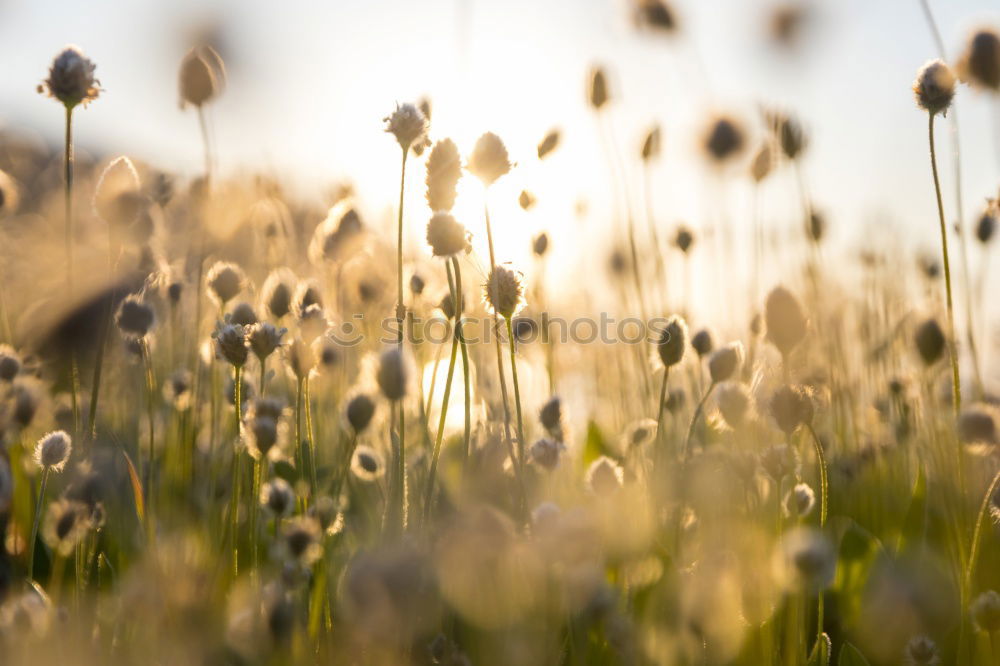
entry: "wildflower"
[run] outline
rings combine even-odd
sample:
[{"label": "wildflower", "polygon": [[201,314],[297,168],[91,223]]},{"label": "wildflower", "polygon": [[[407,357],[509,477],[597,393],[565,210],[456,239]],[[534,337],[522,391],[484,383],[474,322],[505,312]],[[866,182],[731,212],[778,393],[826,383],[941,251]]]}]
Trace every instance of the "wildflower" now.
[{"label": "wildflower", "polygon": [[784,511],[786,516],[792,518],[803,518],[809,515],[815,506],[815,494],[812,488],[806,483],[798,483],[786,493],[783,503]]},{"label": "wildflower", "polygon": [[644,418],[629,424],[626,428],[623,438],[623,449],[626,451],[644,446],[650,442],[655,438],[657,431],[657,421],[653,419]]},{"label": "wildflower", "polygon": [[828,538],[820,532],[806,528],[796,528],[785,535],[776,552],[774,562],[775,573],[788,589],[816,592],[825,588],[832,582],[835,573],[836,561],[834,550]]},{"label": "wildflower", "polygon": [[73,500],[61,499],[50,504],[47,511],[42,532],[43,539],[47,545],[63,557],[69,556],[77,545],[90,529],[90,512],[85,504]]},{"label": "wildflower", "polygon": [[769,142],[765,142],[760,146],[751,163],[750,170],[751,176],[756,183],[762,182],[772,171],[774,164],[774,157]]},{"label": "wildflower", "polygon": [[905,663],[909,666],[939,666],[940,662],[940,658],[937,646],[933,640],[926,636],[918,635],[909,640],[904,650],[904,657]]},{"label": "wildflower", "polygon": [[491,271],[484,292],[486,302],[492,311],[506,319],[510,319],[524,307],[523,290],[520,273],[504,266],[497,265]]},{"label": "wildflower", "polygon": [[469,244],[468,234],[463,226],[449,213],[440,210],[433,215],[427,226],[427,241],[431,248],[434,256],[447,257],[453,256],[467,249]]},{"label": "wildflower", "polygon": [[8,345],[0,344],[0,382],[12,382],[21,370],[21,361],[19,356],[15,350]]},{"label": "wildflower", "polygon": [[635,18],[637,23],[648,28],[666,33],[671,33],[676,29],[677,25],[675,14],[669,5],[663,0],[635,0]]},{"label": "wildflower", "polygon": [[245,285],[245,277],[243,272],[236,264],[221,261],[215,263],[208,272],[206,278],[206,283],[208,287],[208,295],[220,308],[241,292]]},{"label": "wildflower", "polygon": [[782,151],[786,158],[793,161],[799,157],[807,145],[807,138],[803,128],[797,119],[792,116],[782,113],[774,113],[772,120],[777,138]]},{"label": "wildflower", "polygon": [[312,346],[316,364],[322,368],[329,369],[336,367],[340,363],[342,355],[341,347],[332,338],[327,335],[321,335],[314,340]]},{"label": "wildflower", "polygon": [[683,408],[686,401],[686,395],[682,388],[674,388],[669,390],[667,398],[664,403],[664,407],[672,414],[675,414]]},{"label": "wildflower", "polygon": [[182,60],[179,72],[179,91],[182,109],[187,103],[197,107],[201,107],[219,95],[225,83],[225,71],[223,62],[217,51],[206,45],[190,49]]},{"label": "wildflower", "polygon": [[674,240],[674,245],[686,255],[694,244],[694,237],[693,232],[686,227],[682,226],[677,229]]},{"label": "wildflower", "polygon": [[940,59],[929,61],[921,68],[913,85],[913,89],[918,107],[933,115],[946,112],[954,97],[956,80],[952,70]]},{"label": "wildflower", "polygon": [[994,444],[999,443],[995,416],[986,405],[974,405],[963,409],[958,418],[957,425],[958,436],[961,441],[968,444],[977,443]]},{"label": "wildflower", "polygon": [[996,202],[993,202],[984,212],[981,216],[976,226],[976,236],[979,242],[984,245],[988,244],[994,235],[997,227],[997,221],[998,211]]},{"label": "wildflower", "polygon": [[369,425],[373,417],[375,410],[375,403],[367,394],[358,394],[349,400],[345,409],[346,418],[349,424],[356,434],[363,432]]},{"label": "wildflower", "polygon": [[308,515],[316,520],[323,534],[331,535],[335,534],[341,530],[343,526],[343,516],[339,511],[336,503],[334,499],[326,495],[322,495],[316,499],[314,503],[308,509]]},{"label": "wildflower", "polygon": [[805,337],[807,330],[807,321],[797,298],[783,286],[776,286],[768,295],[765,305],[765,320],[767,332],[767,338],[778,350],[782,355],[787,357],[792,351]]},{"label": "wildflower", "polygon": [[282,551],[286,558],[304,567],[309,567],[321,557],[323,550],[319,540],[322,533],[317,519],[307,516],[300,516],[287,521],[282,527]]},{"label": "wildflower", "polygon": [[11,393],[13,405],[11,409],[11,417],[15,423],[23,429],[28,427],[32,422],[36,414],[42,399],[42,389],[40,383],[36,378],[28,376],[16,377],[12,384]]},{"label": "wildflower", "polygon": [[589,78],[588,99],[591,106],[596,110],[600,110],[610,99],[607,80],[604,68],[596,67],[591,70]]},{"label": "wildflower", "polygon": [[711,122],[704,139],[704,146],[710,157],[720,164],[736,156],[743,149],[745,141],[743,130],[734,119],[726,117],[719,117]]},{"label": "wildflower", "polygon": [[798,385],[783,385],[772,396],[769,406],[771,415],[781,431],[789,435],[802,425],[809,425],[813,417],[814,408],[812,399],[807,389]]},{"label": "wildflower", "polygon": [[305,318],[308,310],[314,305],[321,311],[323,303],[319,285],[315,281],[309,280],[305,280],[298,283],[292,296],[291,301],[291,310],[294,316],[299,319]]},{"label": "wildflower", "polygon": [[991,634],[1000,630],[1000,594],[993,590],[988,590],[977,597],[972,603],[969,610],[973,622],[977,629],[986,633]]},{"label": "wildflower", "polygon": [[294,275],[288,268],[279,268],[271,272],[266,279],[261,290],[262,296],[262,301],[267,309],[275,319],[280,319],[290,312],[292,294],[296,280]]},{"label": "wildflower", "polygon": [[244,429],[248,453],[256,460],[273,459],[280,457],[281,449],[280,443],[283,438],[284,432],[281,420],[285,410],[283,401],[273,398],[257,398],[252,404],[247,417],[248,428]]},{"label": "wildflower", "polygon": [[700,358],[702,358],[707,355],[713,350],[714,344],[710,331],[706,329],[701,329],[691,337],[691,345]]},{"label": "wildflower", "polygon": [[359,479],[363,481],[373,481],[379,478],[384,474],[385,468],[384,460],[381,454],[371,447],[364,445],[359,445],[356,448],[352,457],[351,466],[352,473]]},{"label": "wildflower", "polygon": [[287,329],[283,328],[278,328],[268,322],[257,322],[250,326],[246,335],[250,348],[260,361],[264,361],[269,356],[277,349],[282,346],[282,337],[287,333]]},{"label": "wildflower", "polygon": [[926,320],[918,326],[914,335],[914,340],[918,353],[926,366],[931,366],[943,357],[946,343],[945,335],[936,319],[931,318]]},{"label": "wildflower", "polygon": [[393,113],[382,120],[386,123],[385,131],[394,135],[401,148],[406,151],[416,143],[422,143],[428,127],[427,119],[421,110],[412,104],[397,105]]},{"label": "wildflower", "polygon": [[545,255],[549,248],[549,235],[545,232],[541,232],[532,240],[532,251],[536,256],[541,257]]},{"label": "wildflower", "polygon": [[37,442],[34,453],[34,458],[37,465],[43,469],[58,472],[63,470],[70,456],[72,448],[72,439],[65,431],[57,430],[45,435]]},{"label": "wildflower", "polygon": [[290,485],[283,479],[279,478],[275,478],[265,484],[261,489],[259,501],[262,506],[273,516],[277,518],[282,518],[290,514],[295,505],[295,495]]},{"label": "wildflower", "polygon": [[742,346],[738,343],[731,343],[711,353],[708,362],[710,376],[713,383],[718,383],[723,382],[731,378],[738,368],[743,356]]},{"label": "wildflower", "polygon": [[750,409],[751,402],[749,391],[745,385],[739,382],[732,382],[726,381],[719,386],[715,394],[716,403],[726,423],[732,428],[737,429],[742,426]]},{"label": "wildflower", "polygon": [[409,370],[401,350],[395,347],[385,350],[379,357],[376,377],[377,383],[383,395],[390,401],[399,401],[405,396],[409,379]]},{"label": "wildflower", "polygon": [[608,496],[620,488],[623,482],[623,469],[614,461],[606,456],[602,456],[590,464],[586,473],[585,481],[588,488],[593,494],[600,496]]},{"label": "wildflower", "polygon": [[800,465],[798,453],[794,448],[785,444],[771,445],[760,453],[760,466],[776,483],[780,483],[785,477],[797,475]]},{"label": "wildflower", "polygon": [[685,321],[680,317],[675,315],[669,318],[665,326],[661,331],[656,344],[657,353],[665,368],[669,368],[679,363],[682,359],[684,354],[687,336],[687,327]]},{"label": "wildflower", "polygon": [[536,198],[532,193],[527,190],[522,190],[518,198],[519,205],[523,210],[527,211],[534,207],[537,202]]},{"label": "wildflower", "polygon": [[661,151],[661,131],[658,125],[649,130],[643,142],[641,150],[641,157],[643,161],[650,161],[658,157]]},{"label": "wildflower", "polygon": [[426,167],[427,173],[425,182],[427,187],[426,198],[431,211],[449,211],[453,208],[457,195],[457,184],[462,174],[461,160],[457,146],[451,139],[444,139],[436,142],[428,157]]},{"label": "wildflower", "polygon": [[479,137],[468,160],[467,169],[488,187],[501,177],[508,173],[513,165],[509,162],[507,149],[501,139],[494,133],[488,132]]},{"label": "wildflower", "polygon": [[58,54],[50,67],[48,78],[38,87],[38,91],[47,93],[49,97],[59,100],[68,110],[80,104],[85,105],[97,98],[100,92],[99,82],[94,76],[96,65],[83,54],[79,47],[69,45]]},{"label": "wildflower", "polygon": [[330,208],[326,218],[315,228],[308,251],[310,259],[317,265],[324,261],[335,262],[342,260],[349,256],[356,250],[363,235],[363,226],[360,215],[355,208],[349,206],[349,201],[345,200],[336,204]]},{"label": "wildflower", "polygon": [[212,336],[214,341],[216,357],[229,363],[235,367],[242,367],[246,362],[249,352],[245,330],[243,326],[227,322],[217,322],[215,331]]},{"label": "wildflower", "polygon": [[972,36],[957,66],[959,78],[964,81],[987,90],[1000,91],[1000,35],[995,30],[986,28],[976,31]]},{"label": "wildflower", "polygon": [[288,344],[283,347],[286,360],[293,374],[297,379],[301,380],[305,379],[315,366],[315,356],[312,352],[311,348],[302,338],[297,336],[291,340]]},{"label": "wildflower", "polygon": [[44,593],[33,587],[29,587],[28,590],[18,596],[10,596],[0,607],[0,635],[9,640],[15,637],[23,639],[29,637],[37,639],[43,638],[48,634],[53,616],[51,603],[49,599]]},{"label": "wildflower", "polygon": [[553,396],[542,407],[539,412],[539,419],[548,434],[554,439],[558,441],[563,441],[564,433],[564,429],[562,407],[561,399],[557,396]]},{"label": "wildflower", "polygon": [[125,336],[140,339],[146,336],[154,324],[155,316],[153,308],[134,295],[130,295],[121,302],[116,315],[116,324]]},{"label": "wildflower", "polygon": [[532,462],[542,468],[548,471],[552,471],[558,466],[560,458],[560,454],[565,450],[565,446],[560,442],[554,439],[545,438],[541,438],[529,447],[529,455]]},{"label": "wildflower", "polygon": [[192,376],[190,372],[186,370],[179,370],[171,374],[171,375],[164,384],[163,391],[164,399],[176,409],[180,411],[184,411],[190,406],[192,383]]},{"label": "wildflower", "polygon": [[559,129],[551,129],[539,143],[537,147],[537,155],[540,160],[543,159],[555,150],[559,145],[561,138],[561,134]]},{"label": "wildflower", "polygon": [[245,302],[241,302],[235,306],[230,314],[230,319],[232,323],[241,325],[248,328],[252,325],[257,323],[258,319],[256,313],[251,305]]}]

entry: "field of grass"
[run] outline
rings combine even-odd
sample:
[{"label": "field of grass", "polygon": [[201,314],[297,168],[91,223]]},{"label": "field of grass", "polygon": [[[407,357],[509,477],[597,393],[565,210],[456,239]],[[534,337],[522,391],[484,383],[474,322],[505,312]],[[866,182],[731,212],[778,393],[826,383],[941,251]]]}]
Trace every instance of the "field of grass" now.
[{"label": "field of grass", "polygon": [[[762,197],[770,178],[798,184],[777,190],[800,220],[793,235],[773,235],[756,214],[752,229],[734,230],[726,217],[686,226],[652,213],[646,184],[628,181],[671,148],[653,127],[638,151],[616,143],[610,104],[618,95],[611,72],[595,65],[581,83],[607,158],[607,194],[617,204],[603,251],[576,280],[615,297],[613,314],[564,295],[551,235],[525,233],[496,212],[496,185],[519,168],[541,173],[568,139],[557,129],[540,138],[531,164],[513,164],[503,140],[486,127],[474,145],[459,145],[436,131],[431,100],[386,108],[384,140],[399,150],[383,172],[399,193],[390,224],[380,224],[346,186],[331,191],[326,208],[302,202],[274,177],[220,174],[208,115],[226,87],[226,66],[209,44],[192,48],[178,68],[179,97],[203,146],[204,169],[194,178],[167,173],[135,156],[74,157],[75,119],[102,111],[101,67],[76,46],[58,52],[41,84],[64,142],[51,147],[10,130],[0,135],[0,664],[693,664],[976,664],[1000,664],[1000,473],[994,336],[985,259],[994,249],[1000,206],[994,189],[969,223],[957,219],[955,193],[940,182],[961,173],[961,154],[940,150],[958,128],[950,109],[957,87],[1000,96],[1000,40],[996,26],[982,26],[955,62],[915,63],[912,113],[926,117],[927,181],[937,207],[927,212],[941,245],[918,266],[896,247],[875,245],[850,260],[828,247],[827,218],[811,201],[799,162],[810,149],[810,134],[792,110],[767,107],[755,118],[712,115],[695,141],[719,182],[740,181]],[[672,9],[656,0],[632,1],[636,28],[667,36],[677,29]],[[713,276],[713,303],[693,303],[692,256]],[[798,17],[789,8],[774,16],[774,40],[791,39]],[[494,235],[531,248],[528,265],[513,265]],[[455,207],[459,187],[477,183],[475,207]],[[548,193],[525,189],[518,204],[529,212]]]}]

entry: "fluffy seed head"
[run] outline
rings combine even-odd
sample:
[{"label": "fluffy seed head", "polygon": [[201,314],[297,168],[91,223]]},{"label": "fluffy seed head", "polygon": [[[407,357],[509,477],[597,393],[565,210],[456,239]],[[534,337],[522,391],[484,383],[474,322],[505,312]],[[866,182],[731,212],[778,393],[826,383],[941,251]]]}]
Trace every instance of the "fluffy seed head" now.
[{"label": "fluffy seed head", "polygon": [[728,117],[719,117],[710,123],[704,137],[704,147],[711,159],[720,164],[738,155],[743,149],[745,142],[744,132],[740,125],[733,119]]},{"label": "fluffy seed head", "polygon": [[800,463],[797,451],[792,447],[785,444],[778,444],[766,448],[760,455],[760,466],[776,483],[780,483],[786,476],[795,476],[798,472]]},{"label": "fluffy seed head", "polygon": [[557,396],[553,396],[542,407],[539,412],[539,419],[546,431],[550,436],[558,441],[563,441],[564,429],[561,399]]},{"label": "fluffy seed head", "polygon": [[708,362],[709,371],[712,382],[716,383],[723,382],[731,378],[736,372],[742,360],[743,354],[743,349],[741,343],[735,342],[727,345],[717,350],[710,355]]},{"label": "fluffy seed head", "polygon": [[232,323],[241,325],[248,328],[258,322],[258,317],[252,305],[246,302],[239,302],[229,314]]},{"label": "fluffy seed head", "polygon": [[21,362],[20,357],[14,349],[8,345],[0,344],[0,382],[12,382],[21,370]]},{"label": "fluffy seed head", "polygon": [[778,548],[774,563],[775,573],[788,589],[815,592],[825,588],[832,582],[836,567],[836,559],[832,544],[826,536],[817,530],[805,528],[798,528],[786,534]]},{"label": "fluffy seed head", "polygon": [[523,288],[520,273],[501,265],[494,267],[490,274],[484,290],[485,302],[493,312],[509,320],[524,307]]},{"label": "fluffy seed head", "polygon": [[181,108],[188,104],[199,108],[219,95],[225,83],[225,70],[223,62],[218,53],[208,45],[190,49],[185,55],[181,63],[178,80]]},{"label": "fluffy seed head", "polygon": [[990,408],[984,405],[974,405],[964,408],[958,418],[957,425],[957,430],[959,438],[962,442],[970,444],[978,443],[989,444],[995,444],[1000,443],[998,436],[996,420],[994,413]]},{"label": "fluffy seed head", "polygon": [[217,322],[213,337],[217,359],[224,360],[236,367],[240,367],[245,364],[249,354],[249,349],[245,330],[243,326],[226,322]]},{"label": "fluffy seed head", "polygon": [[559,146],[561,138],[561,133],[559,129],[551,129],[539,143],[537,147],[537,155],[539,159],[543,159],[556,149]]},{"label": "fluffy seed head", "polygon": [[985,90],[1000,91],[1000,35],[995,30],[986,28],[976,31],[972,36],[958,65],[958,74],[962,80]]},{"label": "fluffy seed head", "polygon": [[247,338],[251,349],[258,359],[262,361],[272,354],[275,350],[282,346],[282,337],[287,333],[287,329],[283,328],[278,328],[268,322],[257,322],[249,327],[247,334]]},{"label": "fluffy seed head", "polygon": [[400,349],[393,347],[382,352],[379,358],[376,379],[383,396],[390,401],[399,401],[405,396],[409,377],[409,369]]},{"label": "fluffy seed head", "polygon": [[603,497],[611,495],[621,487],[623,482],[623,469],[614,461],[606,456],[601,456],[588,467],[585,479],[587,488],[595,495]]},{"label": "fluffy seed head", "polygon": [[280,319],[290,312],[292,294],[296,280],[294,275],[288,268],[280,268],[271,272],[266,279],[262,288],[262,302],[274,318]]},{"label": "fluffy seed head", "polygon": [[367,394],[358,394],[349,400],[345,409],[346,419],[354,431],[359,434],[365,430],[369,425],[373,417],[375,410],[375,403]]},{"label": "fluffy seed head", "polygon": [[323,551],[320,539],[322,532],[317,519],[307,516],[298,516],[286,522],[282,529],[282,550],[287,559],[303,567],[309,567],[322,556]]},{"label": "fluffy seed head", "polygon": [[65,431],[59,430],[45,435],[37,442],[34,453],[35,462],[40,468],[60,473],[64,468],[70,456],[72,448],[72,439]]},{"label": "fluffy seed head", "polygon": [[779,351],[784,356],[788,356],[792,351],[805,337],[807,330],[807,320],[799,302],[792,292],[782,286],[776,286],[768,295],[765,306],[765,320],[767,332],[767,338]]},{"label": "fluffy seed head", "polygon": [[921,634],[910,639],[904,650],[904,661],[909,666],[938,666],[940,663],[940,659],[937,646],[933,640]]},{"label": "fluffy seed head", "polygon": [[748,388],[740,382],[724,382],[718,387],[715,397],[719,410],[727,424],[734,429],[739,429],[743,424],[751,407],[751,400]]},{"label": "fluffy seed head", "polygon": [[80,104],[85,105],[97,98],[100,92],[99,82],[94,76],[96,65],[84,55],[78,47],[70,44],[58,54],[50,67],[48,77],[39,88],[39,92],[45,92],[51,97],[60,101],[66,108],[71,109]]},{"label": "fluffy seed head", "polygon": [[467,169],[488,187],[501,177],[507,174],[512,167],[509,159],[507,150],[502,140],[494,133],[488,132],[479,137],[468,160]]},{"label": "fluffy seed head", "polygon": [[914,343],[921,358],[926,366],[933,365],[943,357],[945,351],[946,341],[945,335],[936,319],[930,318],[919,325],[914,334]]},{"label": "fluffy seed head", "polygon": [[955,76],[950,67],[941,60],[937,59],[927,62],[919,71],[913,86],[913,90],[918,107],[933,115],[946,112],[954,97],[956,81]]},{"label": "fluffy seed head", "polygon": [[705,356],[712,352],[714,345],[712,335],[708,329],[700,329],[691,339],[691,345],[700,358]]},{"label": "fluffy seed head", "polygon": [[536,465],[548,471],[552,471],[558,466],[560,459],[560,454],[565,450],[565,446],[560,442],[554,439],[546,438],[541,438],[531,445],[529,452],[530,460]]},{"label": "fluffy seed head", "polygon": [[984,245],[988,244],[995,234],[997,226],[998,210],[997,202],[992,202],[980,217],[977,223],[975,232],[978,241]]},{"label": "fluffy seed head", "polygon": [[810,424],[813,418],[814,408],[813,402],[808,390],[804,386],[794,385],[782,385],[772,396],[769,406],[771,415],[780,430],[789,435],[801,426]]},{"label": "fluffy seed head", "polygon": [[351,469],[353,474],[359,479],[365,481],[373,481],[379,478],[384,474],[385,468],[384,460],[381,454],[376,450],[369,446],[359,444],[356,448],[352,458]]},{"label": "fluffy seed head", "polygon": [[989,590],[979,595],[970,606],[970,614],[975,625],[980,631],[990,634],[1000,630],[1000,594],[993,590]]},{"label": "fluffy seed head", "polygon": [[542,258],[547,252],[549,248],[549,235],[545,232],[541,232],[533,239],[532,246],[532,250],[535,255]]},{"label": "fluffy seed head", "polygon": [[93,208],[100,218],[118,232],[135,223],[144,210],[147,202],[140,190],[139,176],[131,160],[127,157],[121,156],[111,161],[103,171],[96,187],[93,202]]},{"label": "fluffy seed head", "polygon": [[596,67],[591,70],[588,83],[588,100],[592,108],[599,110],[610,100],[610,97],[607,78],[604,69],[600,67]]},{"label": "fluffy seed head", "polygon": [[435,144],[427,160],[426,169],[427,202],[432,211],[450,211],[454,205],[457,195],[457,186],[462,174],[462,167],[460,155],[456,144],[450,139],[442,139]]},{"label": "fluffy seed head", "polygon": [[154,325],[155,317],[153,308],[136,295],[130,295],[121,302],[116,315],[116,323],[124,336],[138,339],[145,337]]},{"label": "fluffy seed head", "polygon": [[469,244],[467,230],[451,214],[442,210],[434,214],[428,223],[426,237],[434,255],[440,257],[448,257],[453,256],[467,249]]},{"label": "fluffy seed head", "polygon": [[656,346],[658,355],[665,368],[669,368],[677,364],[683,359],[687,338],[687,327],[685,321],[680,317],[675,315],[669,318],[666,324],[660,333]]},{"label": "fluffy seed head", "polygon": [[383,119],[386,124],[385,131],[394,135],[401,148],[406,151],[416,143],[422,143],[428,128],[428,121],[422,111],[416,106],[412,104],[397,105],[394,112]]},{"label": "fluffy seed head", "polygon": [[686,227],[683,226],[678,228],[674,240],[674,245],[684,253],[685,255],[688,254],[694,242],[694,235],[692,231]]},{"label": "fluffy seed head", "polygon": [[641,157],[643,161],[650,161],[659,157],[661,150],[661,128],[657,125],[649,130],[643,142],[641,150]]},{"label": "fluffy seed head", "polygon": [[47,511],[42,531],[42,538],[48,546],[59,553],[62,557],[68,556],[87,533],[91,527],[90,518],[91,513],[87,506],[80,501],[61,499],[51,503]]},{"label": "fluffy seed head", "polygon": [[259,501],[262,506],[272,515],[276,517],[283,517],[289,515],[294,507],[295,501],[295,495],[291,487],[288,482],[281,478],[275,478],[265,484],[261,489]]},{"label": "fluffy seed head", "polygon": [[798,483],[786,493],[783,503],[785,515],[790,518],[803,518],[808,516],[812,511],[815,505],[815,494],[812,488],[806,483]]},{"label": "fluffy seed head", "polygon": [[209,296],[219,307],[223,306],[243,290],[245,283],[245,277],[241,268],[233,263],[219,261],[215,263],[207,273],[206,280]]}]

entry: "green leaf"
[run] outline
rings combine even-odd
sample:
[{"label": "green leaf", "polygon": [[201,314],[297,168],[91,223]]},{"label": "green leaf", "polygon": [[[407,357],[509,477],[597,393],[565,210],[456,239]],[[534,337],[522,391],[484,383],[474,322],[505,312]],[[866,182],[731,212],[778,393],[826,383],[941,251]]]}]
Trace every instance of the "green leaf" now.
[{"label": "green leaf", "polygon": [[830,657],[832,649],[832,644],[828,635],[824,632],[817,640],[812,649],[806,666],[829,666],[830,662]]},{"label": "green leaf", "polygon": [[896,554],[900,553],[923,542],[926,534],[927,499],[927,482],[922,463],[918,469],[918,474],[914,484],[908,509],[903,522],[896,548]]},{"label": "green leaf", "polygon": [[845,642],[841,649],[838,661],[838,666],[870,666],[870,664],[860,651],[849,642]]},{"label": "green leaf", "polygon": [[126,451],[122,448],[122,453],[125,459],[134,497],[136,514],[141,524],[145,526],[145,513],[143,489],[138,475],[134,465]]},{"label": "green leaf", "polygon": [[608,447],[604,436],[596,422],[592,420],[588,422],[586,440],[583,455],[583,461],[584,465],[588,465],[603,455],[608,455]]}]

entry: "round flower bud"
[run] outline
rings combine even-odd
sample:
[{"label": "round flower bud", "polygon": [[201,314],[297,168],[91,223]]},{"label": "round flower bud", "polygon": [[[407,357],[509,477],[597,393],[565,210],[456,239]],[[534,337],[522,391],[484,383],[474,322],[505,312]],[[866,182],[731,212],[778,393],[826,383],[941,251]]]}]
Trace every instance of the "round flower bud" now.
[{"label": "round flower bud", "polygon": [[379,478],[384,474],[385,468],[385,463],[381,454],[371,447],[364,445],[359,445],[356,448],[352,458],[351,469],[352,473],[359,479],[365,481],[373,481]]},{"label": "round flower bud", "polygon": [[428,224],[427,231],[427,241],[431,248],[434,255],[440,257],[450,257],[463,251],[469,246],[466,229],[449,213],[440,210],[434,214]]},{"label": "round flower bud", "polygon": [[199,108],[209,102],[219,94],[224,84],[225,71],[221,58],[215,50],[208,46],[204,46],[190,49],[182,60],[179,75],[179,90],[182,108],[187,103]]},{"label": "round flower bud", "polygon": [[545,232],[541,232],[533,239],[532,246],[532,251],[536,256],[541,257],[545,255],[549,247],[549,235]]},{"label": "round flower bud", "polygon": [[216,262],[207,273],[206,282],[208,289],[208,294],[217,305],[222,307],[242,291],[245,281],[244,273],[237,265],[227,262]]},{"label": "round flower bud", "polygon": [[681,226],[677,231],[674,240],[674,245],[686,255],[694,244],[694,237],[693,232],[686,227]]},{"label": "round flower bud", "polygon": [[230,314],[230,319],[232,323],[247,327],[257,323],[258,319],[257,315],[250,303],[242,302],[235,306]]},{"label": "round flower bud", "polygon": [[913,89],[918,106],[932,115],[946,112],[954,97],[956,80],[952,70],[941,60],[937,59],[928,62],[921,68],[913,85]]},{"label": "round flower bud", "polygon": [[691,339],[691,346],[700,358],[704,357],[712,351],[714,346],[713,340],[710,331],[706,329],[700,329]]},{"label": "round flower bud", "polygon": [[731,343],[711,353],[708,363],[710,376],[713,383],[723,382],[731,378],[735,373],[742,359],[742,346],[738,343]]},{"label": "round flower bud", "polygon": [[989,634],[1000,631],[1000,594],[993,590],[988,590],[977,597],[973,602],[970,608],[970,614],[975,625],[979,630]]},{"label": "round flower bud", "polygon": [[349,400],[345,409],[346,418],[355,433],[359,434],[365,430],[369,425],[373,417],[375,410],[375,403],[371,398],[364,394],[359,394]]},{"label": "round flower bud", "polygon": [[587,471],[585,480],[587,488],[594,494],[600,496],[607,496],[613,493],[622,486],[623,478],[623,469],[616,462],[605,456],[601,456],[590,465]]},{"label": "round flower bud", "polygon": [[771,415],[780,430],[789,435],[801,426],[811,424],[814,410],[813,402],[808,392],[804,387],[796,385],[783,385],[773,395],[769,405]]},{"label": "round flower bud", "polygon": [[130,295],[123,300],[118,309],[116,316],[116,324],[124,335],[128,337],[139,338],[145,337],[153,326],[155,317],[153,308],[134,295]]},{"label": "round flower bud", "polygon": [[792,351],[805,337],[807,330],[807,320],[798,300],[789,290],[782,286],[777,286],[768,295],[765,306],[765,318],[767,333],[767,338],[778,350],[784,356],[789,355]]},{"label": "round flower bud", "polygon": [[98,97],[100,91],[99,82],[94,76],[96,65],[84,55],[78,47],[70,45],[57,55],[49,69],[49,76],[38,89],[63,103],[66,108],[71,109],[80,104],[86,104]]},{"label": "round flower bud", "polygon": [[442,139],[435,144],[429,155],[426,166],[427,173],[426,178],[427,191],[426,196],[429,207],[433,211],[449,211],[453,208],[457,195],[457,186],[462,174],[461,158],[456,144],[450,139]]},{"label": "round flower bud", "polygon": [[721,163],[735,157],[742,151],[745,141],[743,130],[735,120],[725,117],[721,117],[712,121],[705,135],[704,142],[705,150],[714,161]]},{"label": "round flower bud", "polygon": [[600,110],[610,99],[607,79],[603,68],[595,67],[590,73],[588,91],[588,99],[591,106],[595,109]]},{"label": "round flower bud", "polygon": [[959,63],[958,68],[959,75],[962,80],[987,90],[1000,91],[1000,34],[991,29],[980,29],[973,34]]},{"label": "round flower bud", "polygon": [[390,348],[380,354],[376,378],[377,383],[384,397],[391,401],[399,401],[405,396],[409,377],[409,371],[402,353],[398,348]]},{"label": "round flower bud", "polygon": [[812,488],[808,484],[802,483],[798,483],[786,493],[783,503],[784,510],[786,517],[793,518],[803,518],[808,516],[812,511],[815,505],[815,494]]},{"label": "round flower bud", "polygon": [[751,405],[751,400],[749,391],[745,385],[738,382],[724,382],[719,386],[715,396],[716,403],[726,423],[733,429],[738,429],[743,425]]},{"label": "round flower bud", "polygon": [[71,454],[72,446],[72,439],[65,431],[59,430],[45,435],[37,442],[34,453],[34,458],[37,465],[43,469],[58,472],[62,471]]},{"label": "round flower bud", "polygon": [[262,301],[267,309],[275,319],[280,319],[290,312],[292,295],[296,279],[293,273],[287,268],[281,268],[271,272],[266,279],[262,288]]},{"label": "round flower bud", "polygon": [[537,155],[540,160],[543,159],[557,148],[560,142],[561,136],[560,130],[556,129],[551,129],[537,146]]},{"label": "round flower bud", "polygon": [[491,272],[485,287],[485,301],[495,313],[507,319],[511,318],[524,307],[523,290],[520,274],[511,269],[504,266],[495,266]]},{"label": "round flower bud", "polygon": [[0,382],[12,382],[21,370],[21,361],[19,355],[9,345],[0,344]]},{"label": "round flower bud", "polygon": [[542,438],[533,443],[528,452],[531,460],[534,464],[548,471],[552,471],[558,466],[560,458],[560,454],[565,450],[565,446],[560,442],[556,440],[547,438]]},{"label": "round flower bud", "polygon": [[979,242],[984,245],[988,244],[996,232],[997,224],[997,206],[994,201],[981,216],[976,226],[976,236]]},{"label": "round flower bud", "polygon": [[294,507],[295,501],[295,495],[290,485],[284,479],[276,478],[266,483],[261,489],[260,496],[260,504],[272,515],[279,518],[289,515]]},{"label": "round flower bud", "polygon": [[904,651],[904,657],[905,663],[911,666],[939,666],[940,662],[939,652],[936,644],[928,636],[918,635],[910,639]]},{"label": "round flower bud", "polygon": [[428,122],[422,111],[412,104],[397,105],[394,112],[382,120],[386,123],[385,131],[394,135],[401,148],[405,151],[416,143],[421,143],[428,129]]},{"label": "round flower bud", "polygon": [[501,177],[507,174],[513,165],[509,162],[507,150],[502,140],[495,134],[488,132],[479,137],[468,160],[467,169],[488,187]]},{"label": "round flower bud", "polygon": [[684,354],[687,336],[687,329],[684,320],[678,316],[672,316],[662,330],[656,344],[657,352],[661,361],[666,368],[672,367],[681,361]]},{"label": "round flower bud", "polygon": [[943,357],[946,344],[946,339],[944,333],[936,319],[931,318],[919,325],[914,335],[914,340],[918,353],[926,366],[931,366]]}]

